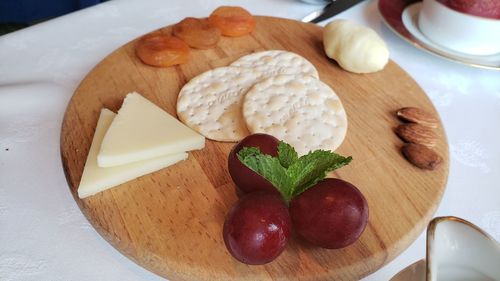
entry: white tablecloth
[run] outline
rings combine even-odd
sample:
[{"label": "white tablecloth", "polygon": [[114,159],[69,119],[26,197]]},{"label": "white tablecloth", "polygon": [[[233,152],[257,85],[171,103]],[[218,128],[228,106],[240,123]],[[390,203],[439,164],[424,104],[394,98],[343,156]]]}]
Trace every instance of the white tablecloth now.
[{"label": "white tablecloth", "polygon": [[[114,0],[97,6],[55,19],[0,37],[0,281],[31,280],[67,281],[92,280],[120,281],[133,280],[162,280],[157,276],[147,271],[129,260],[103,240],[84,218],[70,194],[63,171],[59,151],[60,128],[66,105],[80,80],[105,56],[128,41],[153,29],[174,23],[188,16],[205,17],[218,5],[239,5],[258,15],[268,15],[297,19],[320,7],[289,0],[214,1],[200,0],[146,0]],[[446,192],[436,215],[454,215],[472,221],[500,240],[500,100],[500,72],[473,68],[446,61],[410,46],[389,30],[382,22],[374,0],[369,0],[335,17],[350,19],[373,28],[385,39],[391,52],[391,58],[406,70],[423,88],[439,111],[447,133],[451,156],[450,171]],[[423,234],[397,258],[364,280],[387,280],[401,269],[425,256],[425,238]]]}]

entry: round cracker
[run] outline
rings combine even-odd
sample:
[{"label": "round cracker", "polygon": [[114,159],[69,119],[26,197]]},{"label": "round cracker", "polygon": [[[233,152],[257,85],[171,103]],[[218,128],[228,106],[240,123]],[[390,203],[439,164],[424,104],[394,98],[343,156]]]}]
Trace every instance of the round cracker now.
[{"label": "round cracker", "polygon": [[262,74],[258,71],[250,68],[228,67],[220,67],[205,72],[191,79],[181,90],[178,96],[177,105],[177,113],[180,120],[189,127],[210,139],[218,141],[239,141],[250,133],[249,132],[242,117],[241,108],[243,97],[250,87],[261,78]]},{"label": "round cracker", "polygon": [[267,133],[292,145],[297,151],[299,155],[305,155],[310,151],[318,149],[329,150],[336,150],[344,140],[347,130],[347,117],[340,99],[330,87],[321,81],[309,76],[285,75],[279,75],[264,80],[254,85],[247,93],[243,102],[243,116],[251,133]]},{"label": "round cracker", "polygon": [[273,50],[269,51],[265,51],[254,53],[244,56],[233,62],[230,66],[253,68],[261,72],[267,77],[282,74],[304,74],[312,76],[318,79],[319,77],[318,73],[313,64],[303,57],[297,54],[291,52],[279,50]]}]

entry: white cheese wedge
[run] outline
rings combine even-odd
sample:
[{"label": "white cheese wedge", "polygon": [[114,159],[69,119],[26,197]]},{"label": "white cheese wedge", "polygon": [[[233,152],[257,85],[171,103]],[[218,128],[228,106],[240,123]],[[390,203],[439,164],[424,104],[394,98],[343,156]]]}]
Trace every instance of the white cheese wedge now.
[{"label": "white cheese wedge", "polygon": [[98,165],[101,167],[112,167],[161,156],[194,150],[203,148],[205,144],[205,138],[191,129],[139,94],[135,92],[127,95],[120,110],[112,123],[103,140],[98,156]]},{"label": "white cheese wedge", "polygon": [[102,109],[90,149],[86,162],[78,190],[78,194],[80,198],[84,198],[134,179],[143,175],[151,173],[174,164],[187,158],[188,154],[184,152],[150,159],[116,167],[104,168],[98,167],[97,162],[98,151],[104,136],[116,114],[107,109]]}]

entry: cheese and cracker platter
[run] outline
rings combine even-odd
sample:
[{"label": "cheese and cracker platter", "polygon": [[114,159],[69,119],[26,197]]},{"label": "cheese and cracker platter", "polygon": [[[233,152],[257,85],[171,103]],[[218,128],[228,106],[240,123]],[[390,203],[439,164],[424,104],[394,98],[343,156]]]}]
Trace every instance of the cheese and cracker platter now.
[{"label": "cheese and cracker platter", "polygon": [[387,47],[374,31],[346,21],[335,21],[325,27],[293,20],[252,15],[242,7],[218,7],[207,19],[188,18],[135,39],[110,54],[88,73],[76,90],[66,110],[61,133],[61,157],[69,186],[77,204],[99,234],[124,255],[151,271],[170,280],[356,280],[368,275],[393,259],[415,240],[431,219],[443,194],[448,174],[448,146],[438,115],[429,99],[415,81],[390,59]]}]

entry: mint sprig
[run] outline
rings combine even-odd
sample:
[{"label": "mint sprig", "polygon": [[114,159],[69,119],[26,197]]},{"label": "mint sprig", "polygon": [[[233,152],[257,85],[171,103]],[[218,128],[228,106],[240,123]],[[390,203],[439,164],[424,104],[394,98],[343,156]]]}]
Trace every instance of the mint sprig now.
[{"label": "mint sprig", "polygon": [[280,162],[281,165],[285,168],[289,168],[292,164],[298,160],[298,155],[294,148],[290,145],[282,141],[281,140],[278,144],[278,158]]},{"label": "mint sprig", "polygon": [[352,160],[352,156],[346,157],[342,156],[331,151],[321,150],[315,150],[303,156],[299,157],[294,148],[281,140],[278,145],[278,157],[263,154],[258,148],[252,147],[245,147],[239,151],[237,155],[240,161],[249,168],[268,180],[277,188],[287,202],[325,178],[328,173],[334,170],[349,164]]}]

